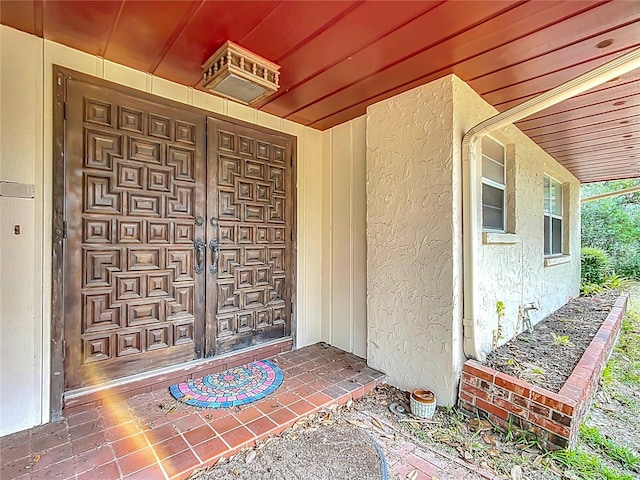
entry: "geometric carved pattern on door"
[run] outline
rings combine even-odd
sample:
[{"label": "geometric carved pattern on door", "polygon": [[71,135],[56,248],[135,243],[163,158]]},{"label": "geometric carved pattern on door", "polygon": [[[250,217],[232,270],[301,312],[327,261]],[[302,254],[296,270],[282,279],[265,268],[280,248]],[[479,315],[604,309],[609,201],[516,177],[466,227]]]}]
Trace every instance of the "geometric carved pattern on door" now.
[{"label": "geometric carved pattern on door", "polygon": [[70,351],[66,370],[67,388],[73,388],[94,382],[86,368],[100,366],[108,377],[124,376],[156,366],[179,362],[196,356],[196,331],[203,331],[204,327],[197,328],[196,321],[203,322],[202,314],[196,315],[196,292],[195,257],[197,188],[197,156],[204,151],[204,117],[187,120],[173,117],[171,110],[148,105],[119,94],[104,95],[98,90],[70,98],[69,132],[82,131],[82,141],[70,144],[67,164],[68,198],[75,188],[82,192],[78,202],[68,201],[66,218],[69,224],[68,248],[77,247],[82,277],[78,285],[71,279],[65,286],[80,290],[80,308],[67,307],[67,347],[71,350],[70,342],[76,342],[80,351],[74,356]]},{"label": "geometric carved pattern on door", "polygon": [[287,287],[287,257],[290,248],[286,241],[291,227],[286,223],[286,204],[287,200],[286,177],[290,155],[285,146],[276,144],[277,137],[271,141],[264,140],[245,131],[240,132],[218,124],[214,132],[209,129],[209,136],[215,136],[217,147],[218,226],[217,235],[220,247],[217,280],[216,347],[217,352],[227,351],[269,339],[290,334],[290,298]]},{"label": "geometric carved pattern on door", "polygon": [[216,355],[291,334],[293,277],[293,137],[206,116],[202,111],[70,77],[66,78],[64,142],[64,218],[67,234],[64,241],[62,286],[64,338],[64,387],[67,391],[209,355]]}]

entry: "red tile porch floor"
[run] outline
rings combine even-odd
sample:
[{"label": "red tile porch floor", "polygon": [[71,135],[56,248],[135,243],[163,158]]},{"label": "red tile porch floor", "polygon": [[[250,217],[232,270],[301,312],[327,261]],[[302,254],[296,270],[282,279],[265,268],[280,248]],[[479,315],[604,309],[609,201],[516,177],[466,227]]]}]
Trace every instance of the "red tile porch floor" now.
[{"label": "red tile porch floor", "polygon": [[173,410],[159,407],[173,402],[167,388],[120,400],[104,402],[101,406],[79,406],[64,412],[64,421],[37,427],[0,438],[0,479],[98,479],[105,480],[123,478],[148,480],[187,477],[193,469],[205,464],[211,464],[222,455],[226,456],[267,436],[278,434],[302,417],[335,403],[343,403],[363,396],[383,380],[383,374],[368,367],[363,359],[326,345],[318,344],[272,357],[284,372],[284,383],[270,396],[252,404],[230,409],[200,409],[181,404]]},{"label": "red tile porch floor", "polygon": [[[64,412],[64,421],[37,427],[0,438],[0,480],[48,479],[109,480],[122,478],[147,480],[185,478],[198,466],[213,464],[221,456],[228,456],[259,439],[278,434],[301,418],[325,407],[361,397],[383,381],[385,375],[368,367],[363,359],[326,345],[318,344],[271,357],[284,371],[284,383],[272,395],[255,403],[232,409],[200,409],[181,404],[175,409],[160,408],[174,402],[166,388],[124,399],[106,402],[100,406],[79,406]],[[392,478],[404,478],[408,471],[417,470],[417,479],[484,479],[492,478],[455,459],[447,459],[438,454],[405,442],[386,452]]]}]

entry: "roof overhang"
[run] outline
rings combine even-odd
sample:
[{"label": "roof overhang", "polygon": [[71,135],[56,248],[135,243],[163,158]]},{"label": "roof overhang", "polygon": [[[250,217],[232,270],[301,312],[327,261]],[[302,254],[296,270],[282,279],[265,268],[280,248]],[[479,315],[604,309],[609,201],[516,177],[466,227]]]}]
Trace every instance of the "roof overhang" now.
[{"label": "roof overhang", "polygon": [[[256,105],[260,110],[322,130],[364,114],[368,105],[454,72],[501,112],[531,98],[639,46],[640,10],[636,1],[575,1],[561,2],[485,1],[453,2],[431,1],[347,1],[325,2],[291,1],[169,1],[157,2],[117,0],[93,2],[79,1],[1,0],[0,19],[3,24],[195,88],[203,89],[201,66],[227,39],[281,66],[280,90]],[[640,71],[636,70],[519,122],[517,126],[583,182],[640,177]]]}]

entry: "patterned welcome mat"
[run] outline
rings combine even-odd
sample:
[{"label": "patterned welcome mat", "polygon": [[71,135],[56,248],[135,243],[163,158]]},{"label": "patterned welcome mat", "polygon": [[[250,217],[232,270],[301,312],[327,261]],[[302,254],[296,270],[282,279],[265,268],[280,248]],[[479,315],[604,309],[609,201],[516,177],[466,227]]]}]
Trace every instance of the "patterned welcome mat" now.
[{"label": "patterned welcome mat", "polygon": [[283,380],[282,370],[270,360],[263,360],[236,367],[217,373],[207,375],[201,378],[173,385],[169,388],[171,393],[177,400],[193,406],[212,408],[225,408],[247,404],[261,399],[273,392],[280,386]]}]

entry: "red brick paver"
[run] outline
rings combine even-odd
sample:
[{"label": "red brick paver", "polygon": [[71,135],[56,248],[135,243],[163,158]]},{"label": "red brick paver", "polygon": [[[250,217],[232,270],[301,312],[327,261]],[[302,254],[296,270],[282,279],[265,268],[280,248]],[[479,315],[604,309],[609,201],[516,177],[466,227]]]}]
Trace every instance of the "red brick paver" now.
[{"label": "red brick paver", "polygon": [[[207,410],[181,405],[174,410],[160,407],[171,403],[172,398],[166,388],[124,399],[106,401],[100,406],[78,406],[66,412],[62,422],[37,427],[0,438],[0,480],[70,479],[79,480],[143,479],[150,480],[185,479],[195,468],[213,464],[222,456],[227,457],[242,448],[253,445],[256,441],[281,432],[302,417],[326,407],[360,397],[383,381],[384,375],[368,367],[362,359],[322,343],[272,357],[284,372],[284,383],[275,393],[260,401],[240,408]],[[423,449],[407,441],[402,441],[390,449],[382,445],[389,467],[390,479],[404,479],[408,473],[417,470],[416,479],[468,480],[493,478],[456,459]]]}]

